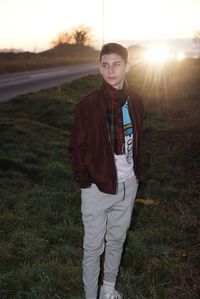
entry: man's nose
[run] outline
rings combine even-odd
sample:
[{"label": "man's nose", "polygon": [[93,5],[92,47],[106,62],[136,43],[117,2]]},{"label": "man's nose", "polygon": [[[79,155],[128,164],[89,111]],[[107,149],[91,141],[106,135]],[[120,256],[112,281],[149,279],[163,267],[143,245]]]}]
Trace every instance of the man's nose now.
[{"label": "man's nose", "polygon": [[115,68],[111,65],[109,66],[108,67],[108,73],[113,73],[114,69]]}]

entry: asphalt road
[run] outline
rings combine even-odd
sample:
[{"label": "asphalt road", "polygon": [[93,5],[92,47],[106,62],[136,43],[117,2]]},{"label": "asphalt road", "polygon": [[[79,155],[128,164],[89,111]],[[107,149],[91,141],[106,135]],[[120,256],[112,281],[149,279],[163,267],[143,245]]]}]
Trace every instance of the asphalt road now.
[{"label": "asphalt road", "polygon": [[80,65],[73,65],[65,67],[60,67],[48,69],[37,70],[17,73],[7,74],[0,75],[0,102],[7,101],[19,95],[25,94],[31,92],[36,92],[42,89],[46,89],[66,83],[78,78],[88,75],[98,73],[98,64],[82,64]]}]

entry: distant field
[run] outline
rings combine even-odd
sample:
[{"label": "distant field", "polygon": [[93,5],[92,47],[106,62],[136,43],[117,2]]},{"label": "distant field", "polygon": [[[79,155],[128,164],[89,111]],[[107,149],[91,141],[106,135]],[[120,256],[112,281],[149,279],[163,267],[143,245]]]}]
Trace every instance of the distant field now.
[{"label": "distant field", "polygon": [[73,64],[90,63],[96,63],[98,60],[99,52],[93,48],[89,46],[78,45],[74,44],[62,44],[64,45],[59,45],[46,51],[38,53],[29,52],[11,53],[13,52],[4,53],[0,53],[0,74],[14,72],[26,71],[30,70],[55,67],[64,66]]},{"label": "distant field", "polygon": [[21,57],[13,60],[8,58],[0,59],[0,74],[10,73],[15,72],[25,71],[38,69],[55,67],[72,65],[73,64],[92,63],[96,63],[98,58],[84,57],[47,57],[33,56],[35,57],[28,57],[30,58],[25,57]]},{"label": "distant field", "polygon": [[[83,298],[81,271],[83,229],[80,210],[80,191],[72,176],[68,158],[67,147],[75,106],[82,95],[99,86],[100,82],[99,76],[90,76],[53,89],[22,96],[0,105],[0,210],[0,298],[68,299]],[[200,60],[187,60],[182,62],[161,67],[138,65],[133,67],[128,77],[128,83],[144,97],[145,111],[142,148],[143,172],[132,220],[127,239],[118,281],[118,289],[123,293],[125,299],[169,299],[198,299],[200,294],[199,247],[199,229],[200,225],[199,212],[200,207],[199,184],[200,155],[199,150],[200,120],[199,116],[200,106]]]}]

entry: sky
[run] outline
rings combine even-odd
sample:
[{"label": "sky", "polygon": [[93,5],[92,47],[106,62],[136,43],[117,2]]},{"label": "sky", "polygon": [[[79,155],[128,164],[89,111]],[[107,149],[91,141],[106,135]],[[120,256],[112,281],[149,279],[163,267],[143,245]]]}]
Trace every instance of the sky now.
[{"label": "sky", "polygon": [[59,32],[67,31],[81,24],[91,28],[97,48],[104,42],[120,42],[142,40],[181,38],[193,38],[194,34],[194,30],[200,30],[200,0],[55,0],[0,0],[0,49],[9,49],[13,48],[39,52],[51,47],[51,41],[56,39]]}]

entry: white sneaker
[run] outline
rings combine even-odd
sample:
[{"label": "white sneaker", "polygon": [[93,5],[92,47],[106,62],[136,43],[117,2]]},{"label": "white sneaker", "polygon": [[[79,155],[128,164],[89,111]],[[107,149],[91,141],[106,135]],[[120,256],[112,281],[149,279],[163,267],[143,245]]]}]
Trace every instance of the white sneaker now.
[{"label": "white sneaker", "polygon": [[121,294],[115,290],[111,293],[105,293],[102,287],[100,291],[100,295],[99,299],[123,299],[123,298],[122,294]]}]

